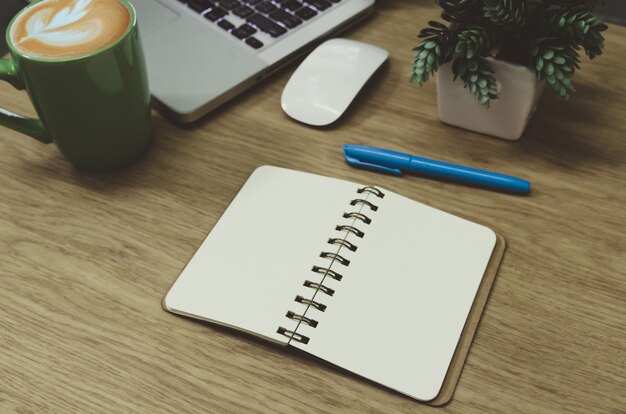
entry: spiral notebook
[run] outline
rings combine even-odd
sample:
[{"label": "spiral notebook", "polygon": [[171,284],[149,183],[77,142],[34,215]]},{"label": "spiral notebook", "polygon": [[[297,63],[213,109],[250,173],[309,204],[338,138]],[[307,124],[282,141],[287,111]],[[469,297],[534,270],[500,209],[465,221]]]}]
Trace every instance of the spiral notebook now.
[{"label": "spiral notebook", "polygon": [[416,399],[436,405],[447,402],[451,397],[504,249],[503,241],[490,229],[427,206],[384,189],[287,169],[265,166],[257,169],[246,182],[183,271],[163,300],[163,307],[171,312],[241,330],[279,344],[292,346],[351,372]]}]

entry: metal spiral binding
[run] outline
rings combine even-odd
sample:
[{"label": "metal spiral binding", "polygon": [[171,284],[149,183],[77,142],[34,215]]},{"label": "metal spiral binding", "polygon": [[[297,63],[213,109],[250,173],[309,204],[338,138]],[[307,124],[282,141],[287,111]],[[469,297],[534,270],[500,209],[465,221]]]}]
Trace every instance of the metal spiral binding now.
[{"label": "metal spiral binding", "polygon": [[312,327],[316,327],[318,325],[318,321],[302,316],[304,315],[299,315],[294,312],[290,311],[288,311],[286,315],[286,317],[303,322]]},{"label": "metal spiral binding", "polygon": [[347,213],[344,213],[343,216],[345,218],[353,218],[361,220],[362,222],[366,224],[370,224],[371,223],[371,219],[364,214],[363,214],[359,212],[351,212]]},{"label": "metal spiral binding", "polygon": [[302,284],[306,287],[312,288],[316,290],[318,290],[330,296],[334,296],[335,290],[328,287],[322,284],[314,282],[307,280]]},{"label": "metal spiral binding", "polygon": [[339,231],[346,231],[350,232],[354,234],[359,238],[363,238],[365,234],[364,232],[352,226],[346,225],[337,225],[335,229]]},{"label": "metal spiral binding", "polygon": [[344,239],[334,238],[330,238],[328,241],[329,244],[333,244],[340,245],[344,247],[353,252],[357,250],[357,246],[350,242]]},{"label": "metal spiral binding", "polygon": [[320,311],[324,312],[326,310],[327,306],[313,300],[307,299],[299,295],[294,299],[294,300],[299,303],[305,304],[313,307]]},{"label": "metal spiral binding", "polygon": [[375,187],[370,186],[366,186],[357,190],[357,193],[361,194],[364,193],[370,193],[380,198],[384,198],[385,195],[382,191]]},{"label": "metal spiral binding", "polygon": [[291,339],[295,340],[304,344],[307,344],[309,341],[311,339],[294,331],[288,330],[282,327],[278,327],[277,333],[281,334]]},{"label": "metal spiral binding", "polygon": [[342,280],[343,276],[337,272],[328,268],[316,266],[313,266],[311,270],[316,273],[323,274],[321,275],[329,276],[334,279],[338,281]]},{"label": "metal spiral binding", "polygon": [[345,266],[347,266],[350,264],[350,260],[347,259],[340,255],[336,253],[328,252],[321,252],[319,257],[326,258],[327,258],[337,262]]},{"label": "metal spiral binding", "polygon": [[[322,275],[322,280],[318,282],[307,280],[302,285],[315,291],[310,299],[297,295],[294,301],[307,306],[302,315],[292,311],[288,311],[285,316],[299,323],[294,330],[289,330],[281,326],[277,329],[277,333],[295,341],[305,344],[309,342],[310,338],[297,332],[299,325],[304,324],[316,329],[319,323],[317,320],[304,316],[310,308],[322,312],[328,309],[326,305],[314,300],[318,291],[329,296],[334,296],[335,290],[325,285],[323,280],[327,277],[341,282],[343,275],[330,268],[335,263],[348,267],[351,261],[338,253],[343,249],[354,252],[359,248],[353,242],[346,240],[348,232],[359,238],[365,237],[365,233],[353,225],[358,220],[367,225],[371,224],[371,218],[359,211],[343,213],[343,218],[352,219],[352,224],[336,225],[335,230],[347,233],[344,238],[330,238],[326,243],[338,246],[338,252],[321,252],[320,257],[332,260],[328,267],[315,266],[311,267],[312,272]],[[367,199],[369,194],[382,199],[386,195],[376,187],[367,186],[358,189],[357,193],[366,195],[366,198],[357,198],[349,202],[351,206],[361,205],[361,209],[367,207],[373,212],[377,211],[379,207]]]},{"label": "metal spiral binding", "polygon": [[372,211],[376,211],[378,210],[378,206],[375,205],[367,200],[363,199],[356,199],[354,200],[353,200],[349,203],[353,206],[357,206],[355,205],[360,204],[368,206]]}]

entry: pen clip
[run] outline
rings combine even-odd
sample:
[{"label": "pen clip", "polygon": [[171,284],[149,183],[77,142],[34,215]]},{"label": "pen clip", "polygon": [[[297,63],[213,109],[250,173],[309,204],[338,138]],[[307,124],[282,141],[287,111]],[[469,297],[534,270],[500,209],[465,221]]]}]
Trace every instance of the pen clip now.
[{"label": "pen clip", "polygon": [[375,164],[362,162],[355,158],[345,155],[345,159],[350,165],[363,168],[374,170],[378,172],[382,172],[391,174],[396,175],[402,175],[402,170],[395,168],[391,168]]}]

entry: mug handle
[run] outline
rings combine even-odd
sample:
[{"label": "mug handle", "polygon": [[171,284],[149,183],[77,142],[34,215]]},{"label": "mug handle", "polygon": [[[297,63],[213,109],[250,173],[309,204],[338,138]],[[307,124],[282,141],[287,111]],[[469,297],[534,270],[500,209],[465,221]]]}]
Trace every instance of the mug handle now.
[{"label": "mug handle", "polygon": [[[4,109],[0,107],[0,125],[7,127],[29,136],[43,143],[52,143],[53,141],[40,120],[19,115]],[[0,59],[0,80],[6,81],[19,90],[24,89],[23,84],[17,73],[13,60],[9,59]]]}]

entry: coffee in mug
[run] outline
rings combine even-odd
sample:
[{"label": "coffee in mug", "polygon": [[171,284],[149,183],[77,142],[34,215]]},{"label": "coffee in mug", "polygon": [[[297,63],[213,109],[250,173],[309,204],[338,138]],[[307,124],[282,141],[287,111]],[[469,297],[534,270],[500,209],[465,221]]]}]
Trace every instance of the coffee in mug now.
[{"label": "coffee in mug", "polygon": [[14,46],[22,53],[26,55],[43,58],[62,58],[77,57],[89,54],[105,48],[112,44],[124,35],[130,23],[130,14],[125,6],[119,0],[45,0],[30,8],[19,16],[11,26],[10,38]]},{"label": "coffee in mug", "polygon": [[0,124],[46,143],[54,143],[69,162],[82,169],[93,171],[110,171],[128,165],[140,156],[147,147],[150,137],[150,96],[144,56],[139,36],[136,13],[129,0],[43,0],[25,7],[9,24],[6,37],[11,56],[8,60],[0,58],[0,80],[9,82],[18,89],[25,89],[34,105],[38,118],[29,118],[0,107]]}]

